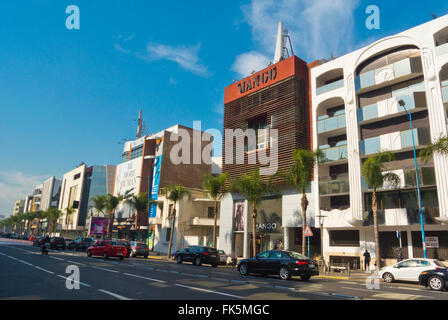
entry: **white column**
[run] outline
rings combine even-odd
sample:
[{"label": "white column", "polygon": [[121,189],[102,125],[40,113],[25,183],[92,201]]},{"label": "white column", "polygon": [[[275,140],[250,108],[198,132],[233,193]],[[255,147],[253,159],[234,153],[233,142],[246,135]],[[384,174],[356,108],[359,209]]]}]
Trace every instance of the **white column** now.
[{"label": "white column", "polygon": [[413,255],[412,233],[412,231],[410,230],[407,231],[408,247],[408,255],[410,259],[413,258],[414,258]]},{"label": "white column", "polygon": [[289,235],[290,231],[290,228],[286,227],[284,227],[284,250],[289,251],[290,249],[290,239]]},{"label": "white column", "polygon": [[249,216],[248,211],[249,213],[248,206],[248,202],[246,199],[244,207],[244,241],[243,252],[244,258],[249,258]]}]

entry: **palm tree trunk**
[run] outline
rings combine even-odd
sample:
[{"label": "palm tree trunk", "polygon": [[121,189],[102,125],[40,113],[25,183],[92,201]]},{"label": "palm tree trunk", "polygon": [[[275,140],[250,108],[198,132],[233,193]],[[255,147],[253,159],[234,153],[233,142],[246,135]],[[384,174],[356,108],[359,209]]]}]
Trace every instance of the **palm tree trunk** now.
[{"label": "palm tree trunk", "polygon": [[[110,215],[109,230],[108,235],[108,239],[112,239],[112,233],[114,217],[114,212],[112,211],[111,210]],[[138,217],[138,212],[137,215]]]},{"label": "palm tree trunk", "polygon": [[302,216],[302,254],[305,255],[306,255],[306,244],[305,229],[307,226],[306,212],[308,205],[309,202],[308,201],[305,193],[303,193],[302,196],[301,204]]},{"label": "palm tree trunk", "polygon": [[257,214],[256,205],[254,201],[253,206],[252,217],[253,221],[252,226],[252,230],[253,238],[252,236],[253,244],[253,257],[255,257],[257,253],[256,244],[256,222]]},{"label": "palm tree trunk", "polygon": [[214,219],[213,236],[213,248],[216,248],[216,237],[217,221],[217,201],[215,201],[214,214]]},{"label": "palm tree trunk", "polygon": [[375,241],[376,261],[376,265],[379,270],[381,268],[381,264],[379,240],[378,219],[378,208],[376,194],[376,189],[374,188],[372,196],[372,207],[374,219],[374,235]]},{"label": "palm tree trunk", "polygon": [[171,256],[171,253],[173,237],[175,225],[176,213],[176,204],[174,204],[174,206],[172,216],[172,225],[170,235],[169,245],[168,254],[168,258],[172,257]]}]

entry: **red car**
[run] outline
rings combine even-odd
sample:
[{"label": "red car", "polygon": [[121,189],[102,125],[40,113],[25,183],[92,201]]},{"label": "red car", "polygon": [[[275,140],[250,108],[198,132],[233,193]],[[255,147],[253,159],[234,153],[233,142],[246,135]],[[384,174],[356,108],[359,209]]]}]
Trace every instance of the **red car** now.
[{"label": "red car", "polygon": [[108,240],[97,240],[93,246],[88,247],[87,252],[87,257],[96,256],[101,256],[106,259],[110,257],[117,257],[121,260],[127,255],[127,251],[125,246],[116,241]]}]

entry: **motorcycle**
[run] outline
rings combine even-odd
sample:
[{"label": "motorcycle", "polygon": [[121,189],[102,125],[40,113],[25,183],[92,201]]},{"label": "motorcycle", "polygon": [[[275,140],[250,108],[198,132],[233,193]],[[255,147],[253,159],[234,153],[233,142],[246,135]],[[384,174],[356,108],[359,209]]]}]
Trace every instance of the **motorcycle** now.
[{"label": "motorcycle", "polygon": [[47,246],[49,246],[49,244],[45,243],[44,242],[41,246],[41,249],[42,255],[48,255],[48,250]]}]

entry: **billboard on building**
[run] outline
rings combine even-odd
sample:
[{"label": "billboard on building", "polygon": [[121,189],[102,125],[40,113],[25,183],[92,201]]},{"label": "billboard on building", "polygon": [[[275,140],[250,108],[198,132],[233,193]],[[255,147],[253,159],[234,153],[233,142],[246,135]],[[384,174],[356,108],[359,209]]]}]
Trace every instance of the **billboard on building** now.
[{"label": "billboard on building", "polygon": [[[157,200],[158,198],[160,179],[160,173],[161,167],[162,157],[160,154],[155,160],[155,162],[153,166],[153,178],[151,192],[151,199],[153,200]],[[157,206],[158,205],[154,204],[150,207],[149,217],[151,218],[155,218],[157,213]]]},{"label": "billboard on building", "polygon": [[90,234],[91,235],[96,235],[101,236],[105,234],[106,234],[109,222],[109,219],[105,218],[96,217],[92,217],[91,223]]},{"label": "billboard on building", "polygon": [[235,201],[234,204],[234,231],[239,232],[243,232],[244,230],[244,215],[245,205],[245,201]]},{"label": "billboard on building", "polygon": [[139,184],[141,172],[142,164],[142,158],[141,157],[128,161],[117,166],[116,172],[115,183],[114,195],[124,195],[128,191],[133,189],[133,194],[137,195],[139,190]]}]

